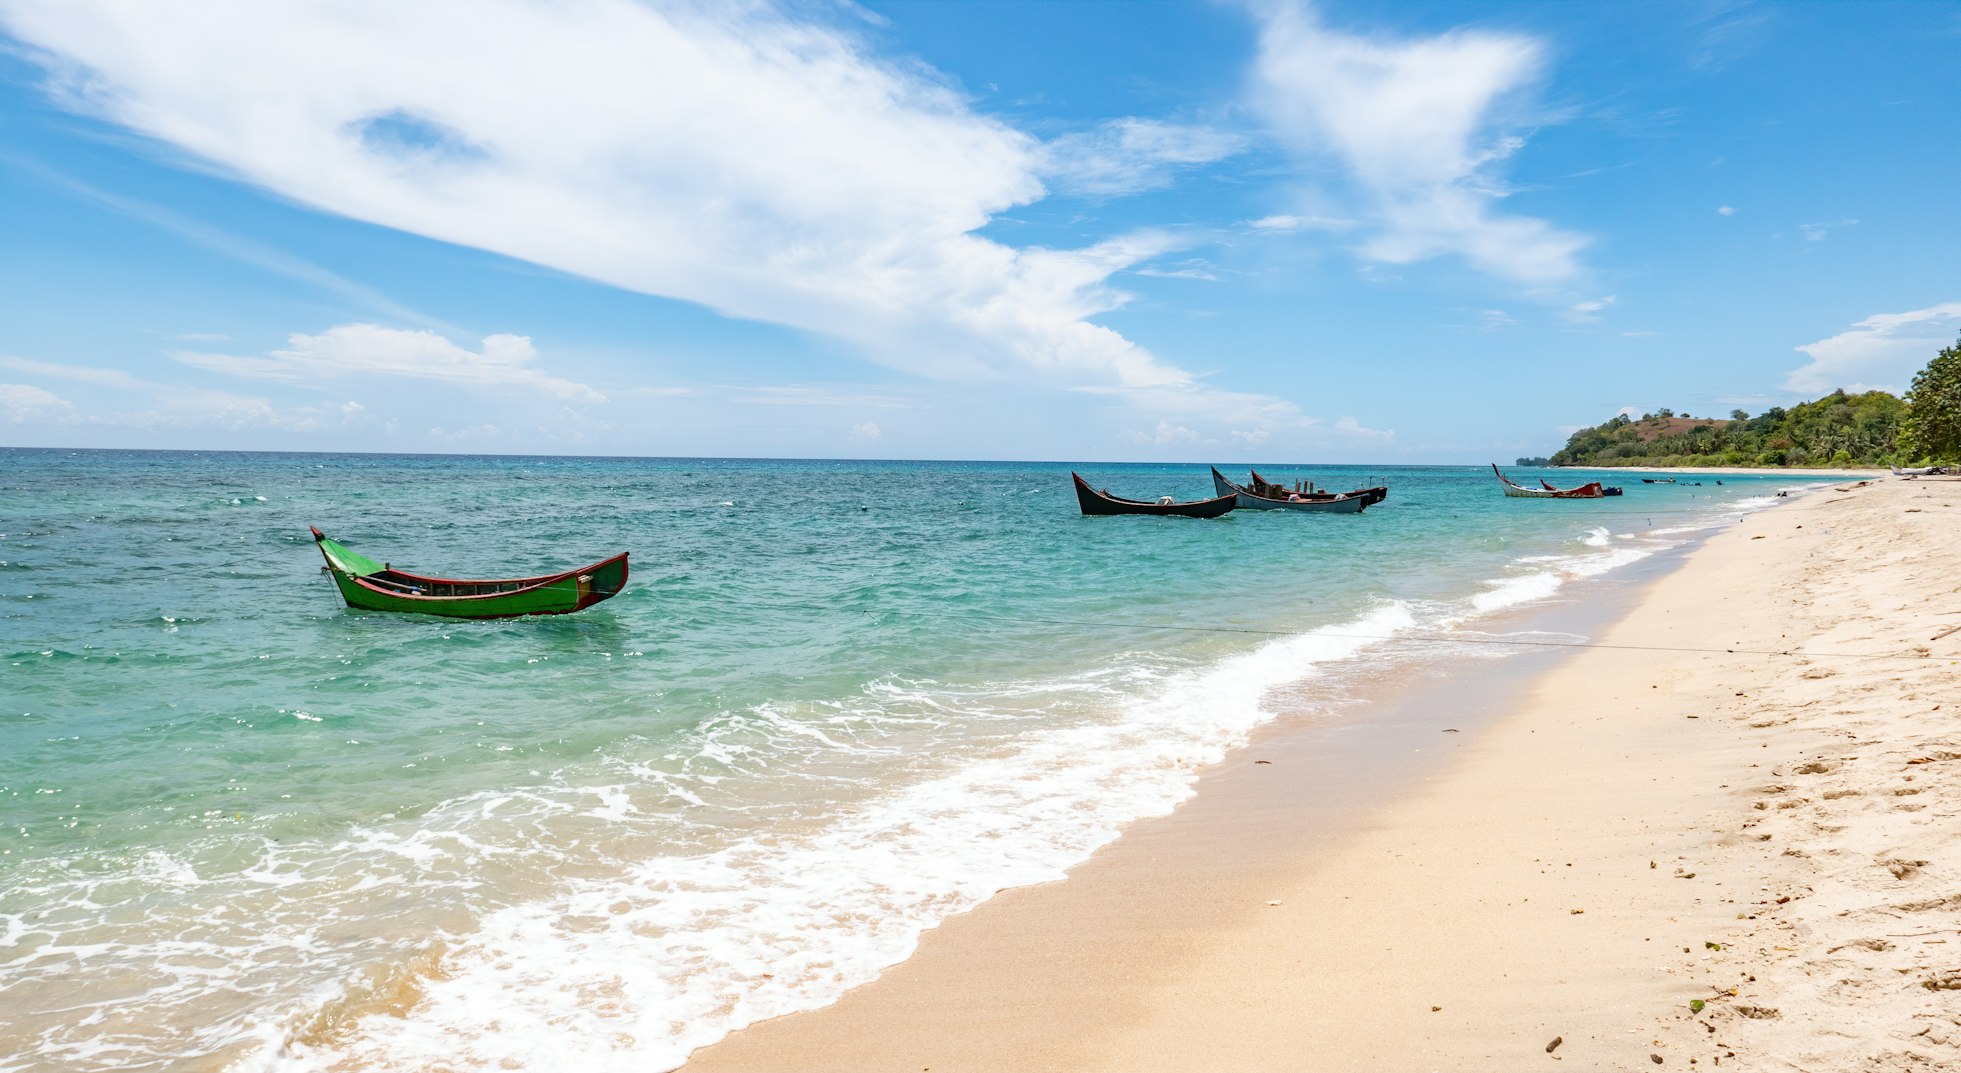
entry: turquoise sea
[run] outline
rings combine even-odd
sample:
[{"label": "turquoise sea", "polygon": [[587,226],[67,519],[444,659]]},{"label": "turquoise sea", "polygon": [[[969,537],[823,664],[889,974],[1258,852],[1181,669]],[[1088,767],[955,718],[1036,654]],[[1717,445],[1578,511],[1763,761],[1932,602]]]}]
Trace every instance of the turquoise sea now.
[{"label": "turquoise sea", "polygon": [[[909,954],[922,930],[1006,887],[1054,879],[1137,819],[1173,808],[1199,771],[1282,710],[1308,718],[1344,703],[1341,667],[1444,657],[1436,636],[1483,641],[1504,609],[1583,593],[1591,578],[1680,543],[1808,481],[1784,476],[1654,487],[1622,472],[1625,497],[1577,503],[1504,499],[1487,468],[1259,466],[1263,474],[1339,488],[1387,482],[1391,498],[1357,517],[1239,511],[1220,520],[1079,517],[1067,471],[1134,498],[1210,496],[1205,465],[611,459],[0,450],[0,1070],[663,1070],[743,1023],[825,1003]],[[632,551],[628,591],[577,616],[470,623],[346,610],[324,574],[308,525],[399,567],[455,576],[531,575]]]}]

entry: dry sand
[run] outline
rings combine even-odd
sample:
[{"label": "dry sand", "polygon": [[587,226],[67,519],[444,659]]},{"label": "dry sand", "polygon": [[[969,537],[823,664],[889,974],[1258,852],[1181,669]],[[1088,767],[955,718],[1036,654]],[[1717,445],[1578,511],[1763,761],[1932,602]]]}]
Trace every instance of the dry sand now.
[{"label": "dry sand", "polygon": [[1495,706],[1454,682],[1421,688],[1359,723],[1279,729],[1218,768],[1173,816],[1140,824],[1060,883],[1010,891],[929,934],[914,958],[829,1008],[758,1024],[696,1054],[685,1070],[769,1071],[1302,1070],[1331,1071],[1707,1068],[1804,1071],[1961,1069],[1961,629],[1961,571],[1961,482],[1921,478],[1842,486],[1751,517],[1700,546],[1577,655],[1504,662],[1515,695]]}]

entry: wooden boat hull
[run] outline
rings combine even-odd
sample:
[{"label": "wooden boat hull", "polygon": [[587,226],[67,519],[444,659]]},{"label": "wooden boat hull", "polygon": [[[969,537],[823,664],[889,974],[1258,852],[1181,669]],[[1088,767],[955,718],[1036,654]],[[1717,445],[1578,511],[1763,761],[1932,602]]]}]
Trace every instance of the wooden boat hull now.
[{"label": "wooden boat hull", "polygon": [[1346,514],[1358,513],[1365,509],[1368,502],[1364,496],[1350,494],[1321,498],[1303,498],[1298,500],[1278,499],[1257,495],[1230,481],[1214,467],[1212,473],[1215,489],[1223,496],[1231,495],[1239,508],[1249,509]]},{"label": "wooden boat hull", "polygon": [[[1345,493],[1320,492],[1302,493],[1302,498],[1329,499],[1345,496],[1362,497],[1364,509],[1386,500],[1388,493],[1387,485],[1355,489]],[[1286,499],[1284,486],[1275,484],[1266,480],[1254,470],[1249,470],[1251,482],[1246,488],[1249,493],[1267,498]],[[1284,493],[1274,497],[1268,490],[1279,489]]]},{"label": "wooden boat hull", "polygon": [[1535,489],[1513,483],[1500,472],[1497,466],[1492,464],[1493,473],[1500,480],[1505,496],[1515,498],[1556,499],[1592,499],[1622,495],[1622,490],[1617,487],[1605,487],[1599,482],[1592,482],[1570,489],[1558,489],[1541,480],[1543,487]]},{"label": "wooden boat hull", "polygon": [[611,597],[623,589],[629,577],[628,553],[623,553],[579,569],[527,578],[493,579],[450,579],[412,574],[358,555],[314,528],[313,535],[339,591],[348,607],[364,610],[404,612],[468,619],[488,619],[572,613]]},{"label": "wooden boat hull", "polygon": [[1236,506],[1234,496],[1226,495],[1214,499],[1172,503],[1168,504],[1126,499],[1109,495],[1093,488],[1077,474],[1071,473],[1082,515],[1090,516],[1137,515],[1174,517],[1215,518],[1232,511]]}]

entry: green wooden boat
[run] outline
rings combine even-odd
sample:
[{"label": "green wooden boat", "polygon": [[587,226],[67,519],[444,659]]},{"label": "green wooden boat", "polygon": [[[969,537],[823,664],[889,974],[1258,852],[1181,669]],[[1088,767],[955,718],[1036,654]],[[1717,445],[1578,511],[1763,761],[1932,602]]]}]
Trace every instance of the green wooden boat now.
[{"label": "green wooden boat", "polygon": [[317,527],[309,527],[339,590],[349,607],[368,610],[406,612],[474,619],[560,614],[577,611],[617,594],[628,580],[628,553],[624,552],[581,569],[530,578],[469,580],[431,577],[408,573],[360,555],[322,533]]}]

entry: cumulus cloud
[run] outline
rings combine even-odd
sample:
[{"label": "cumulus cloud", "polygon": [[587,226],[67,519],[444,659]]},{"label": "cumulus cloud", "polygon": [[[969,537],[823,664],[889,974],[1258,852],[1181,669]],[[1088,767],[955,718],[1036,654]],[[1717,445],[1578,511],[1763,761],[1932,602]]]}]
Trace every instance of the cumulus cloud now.
[{"label": "cumulus cloud", "polygon": [[1165,236],[1132,236],[1077,250],[1018,249],[975,234],[999,211],[1043,197],[1045,173],[1115,188],[1151,182],[1160,169],[1229,152],[1229,141],[1192,128],[1130,121],[1054,147],[974,111],[931,70],[878,58],[852,28],[801,21],[766,3],[539,4],[521,0],[350,0],[338,4],[268,5],[248,0],[129,4],[105,0],[0,0],[0,23],[47,59],[63,99],[297,201],[330,212],[535,262],[635,291],[695,302],[729,316],[777,323],[849,340],[878,361],[941,376],[1030,375],[1137,386],[1187,383],[1191,377],[1091,319],[1126,301],[1107,278],[1173,246]]},{"label": "cumulus cloud", "polygon": [[1736,211],[1734,207],[1727,205],[1722,205],[1716,210],[1718,214],[1726,217],[1734,215]]},{"label": "cumulus cloud", "polygon": [[346,324],[316,335],[291,334],[288,347],[255,357],[185,352],[173,354],[177,361],[202,369],[240,377],[316,384],[329,381],[364,376],[391,376],[442,381],[472,387],[543,393],[570,400],[589,403],[604,402],[605,396],[587,385],[551,376],[531,366],[538,354],[529,337],[507,334],[485,336],[480,352],[467,350],[431,331],[394,329],[370,324]]},{"label": "cumulus cloud", "polygon": [[880,428],[875,422],[867,421],[851,427],[850,432],[855,437],[863,439],[877,439],[883,434]]},{"label": "cumulus cloud", "polygon": [[1848,390],[1864,390],[1877,385],[1904,386],[1914,372],[1926,364],[1943,347],[1952,344],[1961,325],[1961,302],[1949,302],[1909,312],[1876,314],[1831,337],[1794,348],[1808,356],[1811,361],[1789,373],[1783,387],[1795,393],[1816,394],[1842,387]]},{"label": "cumulus cloud", "polygon": [[1329,30],[1300,0],[1251,0],[1260,25],[1259,55],[1254,72],[1254,102],[1275,135],[1305,161],[1336,160],[1369,203],[1368,235],[1358,252],[1377,261],[1401,264],[1447,255],[1459,256],[1482,271],[1530,284],[1560,283],[1578,273],[1576,255],[1588,240],[1539,219],[1498,213],[1493,205],[1508,193],[1495,176],[1496,166],[1524,145],[1521,137],[1502,131],[1493,114],[1500,102],[1537,79],[1543,62],[1541,45],[1529,36],[1470,30],[1407,40],[1362,37]]},{"label": "cumulus cloud", "polygon": [[1159,445],[1192,444],[1200,442],[1203,438],[1197,431],[1183,426],[1174,425],[1167,421],[1159,420],[1151,440]]}]

